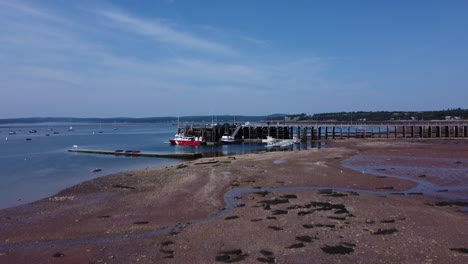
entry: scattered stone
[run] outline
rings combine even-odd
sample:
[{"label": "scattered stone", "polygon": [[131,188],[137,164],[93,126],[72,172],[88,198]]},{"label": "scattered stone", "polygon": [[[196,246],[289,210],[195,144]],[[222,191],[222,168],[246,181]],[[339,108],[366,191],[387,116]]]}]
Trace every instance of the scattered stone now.
[{"label": "scattered stone", "polygon": [[375,189],[382,190],[392,190],[395,188],[392,186],[387,186],[383,187],[379,187]]},{"label": "scattered stone", "polygon": [[440,202],[436,202],[435,205],[438,206],[455,206],[453,205],[458,206],[466,207],[468,206],[468,202],[458,201],[442,201]]},{"label": "scattered stone", "polygon": [[262,219],[254,219],[250,220],[252,222],[256,222],[264,220]]},{"label": "scattered stone", "polygon": [[428,177],[424,174],[420,175],[417,177],[423,178]]},{"label": "scattered stone", "polygon": [[312,242],[312,237],[307,235],[303,235],[305,236],[296,236],[296,240],[300,241],[301,242],[305,242],[309,243]]},{"label": "scattered stone", "polygon": [[468,254],[468,248],[450,248],[451,251],[455,251],[461,253]]},{"label": "scattered stone", "polygon": [[394,192],[390,194],[393,195],[402,195],[403,196],[407,194],[400,192]]},{"label": "scattered stone", "polygon": [[300,211],[296,214],[299,216],[303,216],[309,214],[310,214],[314,211]]},{"label": "scattered stone", "polygon": [[268,194],[270,193],[267,191],[261,191],[259,192],[254,192],[254,194],[264,197]]},{"label": "scattered stone", "polygon": [[273,220],[277,220],[277,218],[272,216],[267,216],[266,219]]},{"label": "scattered stone", "polygon": [[333,246],[324,245],[326,246],[322,247],[321,246],[322,251],[328,254],[350,254],[354,252],[354,249],[350,247],[346,247],[341,245]]},{"label": "scattered stone", "polygon": [[168,246],[174,244],[174,242],[172,241],[164,241],[166,242],[162,242],[161,245],[165,247],[166,246]]},{"label": "scattered stone", "polygon": [[159,249],[161,250],[159,251],[165,254],[170,254],[170,255],[174,254],[174,251],[172,250]]},{"label": "scattered stone", "polygon": [[423,193],[421,192],[412,192],[408,193],[408,195],[423,195]]},{"label": "scattered stone", "polygon": [[440,189],[442,190],[438,190],[435,192],[448,192],[448,189]]},{"label": "scattered stone", "polygon": [[372,231],[370,232],[374,235],[387,235],[392,234],[398,232],[398,230],[394,228],[388,229],[380,229],[380,228],[376,231]]},{"label": "scattered stone", "polygon": [[322,196],[335,197],[347,197],[348,195],[343,193],[335,192],[331,193],[333,194],[328,195],[324,195]]},{"label": "scattered stone", "polygon": [[335,224],[318,224],[314,226],[319,227],[324,227],[331,228],[335,228]]},{"label": "scattered stone", "polygon": [[305,247],[305,244],[303,243],[295,243],[297,244],[293,244],[285,248],[288,248],[286,249],[300,248]]},{"label": "scattered stone", "polygon": [[265,256],[272,256],[273,254],[273,252],[265,250],[260,250],[260,253]]},{"label": "scattered stone", "polygon": [[334,209],[339,209],[333,213],[338,214],[342,214],[349,213],[349,212],[343,204],[333,204],[326,202],[312,202],[311,204],[313,207],[317,207],[316,211],[328,211]]},{"label": "scattered stone", "polygon": [[211,161],[207,161],[197,162],[193,164],[195,165],[200,165],[211,164],[215,164],[219,162],[218,160],[209,160]]},{"label": "scattered stone", "polygon": [[321,189],[323,190],[319,190],[318,193],[319,194],[323,194],[321,195],[327,194],[329,195],[333,193],[333,190],[331,189]]},{"label": "scattered stone", "polygon": [[60,252],[56,252],[58,253],[53,254],[53,257],[58,258],[63,257],[66,255]]},{"label": "scattered stone", "polygon": [[332,216],[328,216],[327,218],[335,220],[343,221],[346,220],[346,217]]},{"label": "scattered stone", "polygon": [[257,257],[257,261],[265,263],[275,263],[275,260],[277,260],[273,257],[269,257],[263,258],[265,257],[259,257],[258,259]]},{"label": "scattered stone", "polygon": [[244,260],[247,255],[248,257],[248,254],[243,254],[242,250],[238,249],[239,250],[234,250],[221,252],[217,253],[222,255],[216,256],[215,260],[218,262],[231,263],[240,261]]},{"label": "scattered stone", "polygon": [[240,203],[235,206],[237,207],[245,207],[245,204],[244,203]]},{"label": "scattered stone", "polygon": [[268,205],[275,205],[287,203],[291,202],[287,199],[276,199],[276,198],[272,200],[263,200],[258,203],[260,203]]},{"label": "scattered stone", "polygon": [[307,209],[311,208],[311,205],[309,204],[305,205],[296,205],[285,208],[288,210],[301,209]]},{"label": "scattered stone", "polygon": [[180,164],[176,166],[176,169],[179,169],[188,167],[189,166],[184,164]]},{"label": "scattered stone", "polygon": [[269,226],[267,227],[276,231],[280,231],[284,229],[283,228],[275,226]]},{"label": "scattered stone", "polygon": [[97,218],[109,218],[112,216],[108,215],[104,215],[100,216],[97,216]]},{"label": "scattered stone", "polygon": [[135,221],[137,222],[133,222],[133,224],[140,225],[148,224],[150,222],[146,221]]},{"label": "scattered stone", "polygon": [[288,211],[282,210],[275,210],[274,212],[273,210],[273,215],[277,215],[288,214]]},{"label": "scattered stone", "polygon": [[382,223],[395,223],[395,220],[393,219],[389,220],[385,220],[379,221]]},{"label": "scattered stone", "polygon": [[242,254],[242,250],[238,249],[234,249],[236,250],[224,251],[219,253],[219,254],[232,255],[240,255]]},{"label": "scattered stone", "polygon": [[216,256],[215,260],[219,262],[225,262],[230,263],[226,261],[228,261],[232,258],[228,255],[222,255],[220,256]]},{"label": "scattered stone", "polygon": [[230,217],[225,217],[224,220],[230,220],[239,218],[239,216],[228,216]]},{"label": "scattered stone", "polygon": [[341,244],[348,247],[355,247],[356,245],[356,244],[348,242],[342,242]]},{"label": "scattered stone", "polygon": [[127,186],[119,184],[118,184],[111,186],[115,188],[130,189],[135,189],[135,187]]},{"label": "scattered stone", "polygon": [[174,236],[180,233],[180,232],[173,230],[168,233],[173,236]]},{"label": "scattered stone", "polygon": [[288,194],[280,196],[281,198],[288,199],[297,199],[297,195],[293,194]]}]

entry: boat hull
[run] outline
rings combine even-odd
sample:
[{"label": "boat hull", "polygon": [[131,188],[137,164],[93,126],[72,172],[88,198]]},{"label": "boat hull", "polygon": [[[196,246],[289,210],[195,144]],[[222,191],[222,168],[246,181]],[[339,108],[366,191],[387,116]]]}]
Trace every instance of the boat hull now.
[{"label": "boat hull", "polygon": [[200,141],[192,140],[194,141],[186,140],[181,140],[171,139],[170,142],[171,145],[175,145],[190,146],[200,146],[205,144],[205,142],[204,141]]}]

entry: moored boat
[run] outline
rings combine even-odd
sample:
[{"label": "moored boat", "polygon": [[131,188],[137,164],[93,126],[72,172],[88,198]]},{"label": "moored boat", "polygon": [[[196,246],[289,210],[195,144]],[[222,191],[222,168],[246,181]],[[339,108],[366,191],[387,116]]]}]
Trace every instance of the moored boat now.
[{"label": "moored boat", "polygon": [[185,136],[182,134],[176,134],[174,138],[170,140],[170,144],[174,145],[191,146],[198,146],[206,144],[202,137]]},{"label": "moored boat", "polygon": [[276,147],[282,148],[292,146],[290,145],[296,144],[292,141],[294,140],[278,140],[280,141],[270,142],[265,146],[269,148]]},{"label": "moored boat", "polygon": [[271,143],[275,141],[276,139],[270,136],[266,136],[268,137],[266,139],[262,139],[262,143]]},{"label": "moored boat", "polygon": [[221,143],[228,144],[235,143],[235,138],[233,136],[227,135],[223,135],[220,140]]}]

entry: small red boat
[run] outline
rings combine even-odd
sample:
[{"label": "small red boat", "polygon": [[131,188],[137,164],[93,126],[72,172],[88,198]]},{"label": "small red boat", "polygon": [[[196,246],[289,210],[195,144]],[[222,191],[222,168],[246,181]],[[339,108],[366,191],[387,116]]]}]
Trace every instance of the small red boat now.
[{"label": "small red boat", "polygon": [[176,134],[174,138],[174,139],[169,140],[172,145],[194,146],[198,146],[206,144],[205,140],[204,142],[202,138],[202,137],[185,136],[182,134]]}]

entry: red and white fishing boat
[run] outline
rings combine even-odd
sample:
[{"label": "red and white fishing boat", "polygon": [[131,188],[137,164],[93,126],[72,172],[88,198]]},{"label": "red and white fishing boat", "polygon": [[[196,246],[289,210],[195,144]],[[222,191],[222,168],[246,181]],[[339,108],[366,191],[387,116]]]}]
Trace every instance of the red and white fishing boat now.
[{"label": "red and white fishing boat", "polygon": [[198,146],[206,144],[202,137],[185,136],[182,134],[176,134],[174,138],[170,140],[170,144],[174,145],[193,146]]}]

